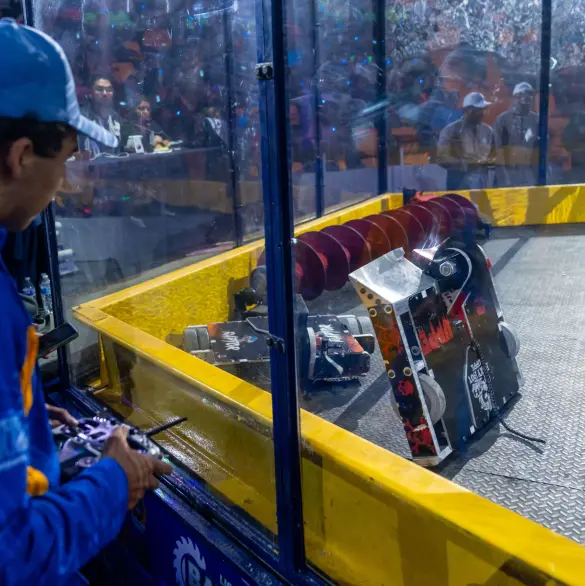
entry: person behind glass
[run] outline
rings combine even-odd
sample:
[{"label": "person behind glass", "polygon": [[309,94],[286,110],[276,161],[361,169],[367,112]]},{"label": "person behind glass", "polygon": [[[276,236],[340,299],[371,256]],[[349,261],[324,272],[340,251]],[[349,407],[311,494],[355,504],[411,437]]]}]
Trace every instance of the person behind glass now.
[{"label": "person behind glass", "polygon": [[490,104],[480,92],[473,92],[465,96],[463,103],[463,117],[447,126],[440,132],[437,147],[437,160],[440,165],[447,170],[447,183],[446,188],[450,190],[467,189],[482,189],[488,186],[488,169],[493,166],[495,158],[493,132],[490,126],[483,122],[485,110]]},{"label": "person behind glass", "polygon": [[[83,110],[83,115],[103,128],[115,136],[119,141],[121,137],[121,119],[114,107],[114,88],[112,82],[108,76],[99,74],[94,77],[91,84],[91,91],[88,103]],[[92,158],[104,153],[115,154],[119,154],[121,147],[106,147],[88,136],[80,136],[80,142],[79,147],[81,151],[89,152]]]},{"label": "person behind glass", "polygon": [[140,136],[142,146],[146,152],[152,152],[157,148],[161,148],[168,147],[169,141],[161,127],[156,122],[152,120],[152,109],[148,100],[143,96],[139,96],[136,108],[132,111],[130,120],[126,121],[122,124],[121,132],[122,144],[123,148],[131,152],[136,152],[136,146],[129,137]]},{"label": "person behind glass", "polygon": [[573,105],[575,110],[572,114],[563,132],[562,139],[562,144],[571,157],[571,168],[566,171],[564,175],[564,182],[570,184],[581,183],[585,182],[585,109],[583,109],[583,103],[578,101]]},{"label": "person behind glass", "polygon": [[300,105],[296,103],[290,103],[289,106],[290,139],[291,143],[291,155],[293,163],[293,171],[304,171],[314,165],[315,159],[315,153],[312,142],[305,131]]},{"label": "person behind glass", "polygon": [[521,82],[513,88],[513,100],[511,108],[497,117],[494,126],[494,134],[496,153],[496,181],[498,187],[536,185],[538,177],[538,132],[539,116],[532,109],[534,102],[535,95],[533,87],[528,82]]},{"label": "person behind glass", "polygon": [[194,71],[179,71],[175,77],[174,98],[164,105],[161,111],[161,122],[175,140],[180,140],[191,147],[225,147],[227,143],[227,125],[213,112],[212,101],[207,83],[201,79],[198,70]]},{"label": "person behind glass", "polygon": [[[116,537],[124,522],[127,510],[135,507],[147,490],[157,488],[156,474],[171,473],[170,465],[134,451],[128,445],[126,428],[118,427],[105,444],[102,458],[67,483],[61,485],[59,463],[49,419],[55,417],[75,426],[75,421],[63,411],[49,413],[45,405],[41,377],[36,366],[39,339],[12,278],[0,260],[0,411],[0,584],[7,586],[24,584],[59,586],[71,583],[75,574]],[[61,48],[50,37],[31,28],[0,20],[0,254],[8,231],[17,232],[25,230],[54,197],[64,177],[66,162],[77,149],[77,133],[82,134],[111,148],[116,147],[117,139],[102,127],[81,115],[70,66]]]}]

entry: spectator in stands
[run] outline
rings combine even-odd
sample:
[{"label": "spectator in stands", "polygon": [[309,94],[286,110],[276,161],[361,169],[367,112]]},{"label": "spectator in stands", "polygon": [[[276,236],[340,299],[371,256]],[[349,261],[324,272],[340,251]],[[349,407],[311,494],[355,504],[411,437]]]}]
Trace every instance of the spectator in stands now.
[{"label": "spectator in stands", "polygon": [[227,126],[225,121],[221,120],[212,107],[208,85],[199,75],[192,71],[179,71],[175,80],[175,96],[162,106],[160,119],[163,126],[169,130],[170,136],[177,140],[182,140],[185,144],[195,147],[225,147],[227,143]]},{"label": "spectator in stands", "polygon": [[457,107],[459,96],[458,92],[449,92],[438,85],[432,92],[427,102],[420,106],[417,118],[414,122],[419,134],[421,146],[428,147],[435,147],[437,142],[440,131],[448,125],[461,118],[462,113]]},{"label": "spectator in stands", "polygon": [[313,166],[315,161],[315,149],[306,129],[302,115],[301,108],[299,104],[291,102],[289,105],[289,116],[291,139],[291,155],[293,163],[293,169],[298,171],[307,170]]},{"label": "spectator in stands", "polygon": [[577,109],[571,117],[563,132],[562,141],[563,147],[567,150],[571,157],[571,168],[565,172],[564,182],[571,184],[585,182],[585,113],[581,110]]},{"label": "spectator in stands", "polygon": [[447,170],[447,190],[470,189],[482,189],[487,187],[488,181],[488,168],[493,165],[495,156],[494,147],[493,131],[487,124],[483,123],[484,113],[489,104],[480,92],[472,92],[465,97],[463,103],[464,112],[463,118],[446,126],[440,133],[437,149],[437,162]]},{"label": "spectator in stands", "polygon": [[520,186],[529,186],[537,184],[538,174],[538,153],[539,139],[538,132],[539,116],[532,109],[534,102],[534,89],[529,83],[523,82],[516,85],[513,90],[513,102],[511,108],[497,117],[494,126],[494,134],[497,166],[496,171],[497,187]]},{"label": "spectator in stands", "polygon": [[150,103],[143,95],[138,98],[138,103],[135,108],[131,113],[129,120],[123,122],[121,130],[122,147],[127,150],[134,150],[128,144],[128,138],[137,135],[142,137],[142,144],[146,152],[151,152],[158,148],[168,147],[169,143],[168,137],[157,123],[152,120],[152,109]]},{"label": "spectator in stands", "polygon": [[[121,119],[114,107],[114,88],[112,82],[107,75],[97,75],[93,80],[91,84],[91,94],[87,105],[83,110],[83,114],[89,119],[108,131],[118,139],[121,139]],[[92,139],[86,136],[80,136],[80,150],[89,152],[94,157],[104,152],[117,155],[120,151],[120,146],[113,148],[104,147]]]}]

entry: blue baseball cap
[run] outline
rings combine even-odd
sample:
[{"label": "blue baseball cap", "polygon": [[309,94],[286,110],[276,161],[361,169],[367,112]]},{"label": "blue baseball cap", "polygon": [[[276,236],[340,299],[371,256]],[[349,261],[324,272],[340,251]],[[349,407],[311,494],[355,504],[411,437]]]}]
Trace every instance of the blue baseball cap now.
[{"label": "blue baseball cap", "polygon": [[30,27],[19,25],[12,19],[0,19],[0,117],[17,118],[32,117],[43,122],[58,122],[67,124],[83,134],[108,147],[116,147],[119,143],[115,136],[100,126],[81,115],[75,89],[75,84],[69,63],[61,47],[47,35]]}]

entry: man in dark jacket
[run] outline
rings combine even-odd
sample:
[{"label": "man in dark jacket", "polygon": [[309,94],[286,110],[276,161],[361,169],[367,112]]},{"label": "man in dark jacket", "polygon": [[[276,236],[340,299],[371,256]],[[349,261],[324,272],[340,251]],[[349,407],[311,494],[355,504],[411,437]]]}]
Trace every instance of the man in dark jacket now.
[{"label": "man in dark jacket", "polygon": [[511,108],[497,117],[494,126],[494,134],[496,150],[496,177],[497,187],[531,186],[537,185],[538,173],[538,155],[539,139],[538,134],[539,116],[532,109],[534,102],[534,89],[528,82],[521,82],[513,88],[513,102]]},{"label": "man in dark jacket", "polygon": [[[100,461],[63,486],[59,486],[59,465],[36,366],[38,338],[11,277],[0,261],[0,423],[0,584],[7,586],[17,585],[56,586],[67,583],[75,573],[116,536],[122,525],[127,509],[134,507],[146,490],[158,486],[154,473],[170,473],[170,466],[130,450],[126,440],[127,431],[120,428],[113,435]],[[50,202],[63,178],[65,162],[77,148],[77,131],[110,147],[116,147],[117,140],[103,128],[81,116],[69,65],[60,47],[46,35],[4,19],[0,24],[0,251],[8,231],[22,231]]]}]

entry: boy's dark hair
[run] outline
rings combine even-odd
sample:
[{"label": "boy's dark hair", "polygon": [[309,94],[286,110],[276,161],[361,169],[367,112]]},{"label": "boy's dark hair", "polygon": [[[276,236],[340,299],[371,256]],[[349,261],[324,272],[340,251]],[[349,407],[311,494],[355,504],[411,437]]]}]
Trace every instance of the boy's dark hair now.
[{"label": "boy's dark hair", "polygon": [[0,153],[4,153],[12,143],[21,138],[29,138],[33,144],[33,149],[36,155],[42,157],[52,157],[57,155],[61,151],[64,139],[69,136],[74,132],[70,126],[64,123],[56,122],[42,122],[32,117],[14,118],[0,117]]}]

